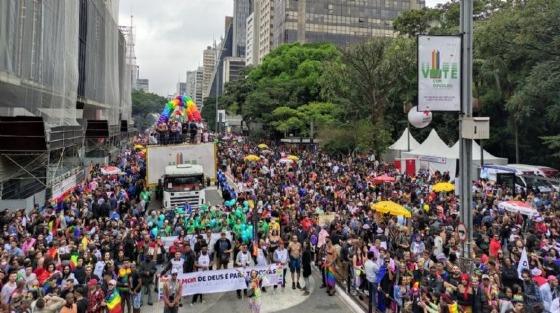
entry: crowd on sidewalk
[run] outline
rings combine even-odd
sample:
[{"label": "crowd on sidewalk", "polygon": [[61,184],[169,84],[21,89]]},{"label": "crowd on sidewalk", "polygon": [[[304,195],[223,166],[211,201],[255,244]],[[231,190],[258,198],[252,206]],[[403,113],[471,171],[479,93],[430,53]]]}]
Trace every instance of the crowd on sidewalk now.
[{"label": "crowd on sidewalk", "polygon": [[[530,192],[514,195],[512,190],[481,179],[473,183],[474,238],[469,253],[471,262],[464,258],[459,232],[459,201],[453,192],[435,193],[431,187],[434,183],[453,180],[445,173],[421,173],[414,177],[407,176],[369,155],[330,156],[314,148],[270,144],[265,149],[240,137],[230,136],[219,141],[220,185],[225,199],[224,206],[204,207],[197,211],[150,209],[151,194],[144,182],[145,166],[142,154],[125,148],[114,163],[123,173],[119,175],[103,175],[100,166],[89,167],[86,181],[62,196],[28,212],[21,210],[4,211],[0,216],[0,312],[138,312],[158,299],[153,293],[158,275],[171,274],[172,279],[164,285],[163,300],[166,312],[176,312],[186,301],[181,295],[181,285],[173,277],[186,272],[276,263],[281,266],[284,279],[288,274],[293,284],[273,287],[301,289],[302,295],[309,295],[312,264],[321,269],[323,279],[320,285],[329,295],[334,295],[337,283],[347,284],[351,292],[382,312],[516,312],[559,312],[560,286],[560,223],[557,214],[560,204],[557,193]],[[252,312],[260,312],[260,297],[271,288],[262,288],[262,279],[254,273],[247,276],[248,288],[237,292],[249,296]],[[497,202],[510,199],[529,201],[539,211],[537,216],[529,217],[499,209]],[[410,212],[411,218],[378,213],[370,205],[381,200],[390,200],[403,206]],[[384,174],[395,178],[395,182],[375,184],[373,178]],[[162,237],[175,235],[178,239],[166,247]],[[203,302],[203,295],[194,295],[190,303]],[[245,159],[251,153],[260,157],[252,160]]]}]

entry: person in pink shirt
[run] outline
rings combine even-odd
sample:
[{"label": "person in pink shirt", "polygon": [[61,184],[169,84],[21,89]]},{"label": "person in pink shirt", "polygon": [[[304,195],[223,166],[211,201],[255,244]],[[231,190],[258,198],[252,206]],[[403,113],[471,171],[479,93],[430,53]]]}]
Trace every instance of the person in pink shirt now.
[{"label": "person in pink shirt", "polygon": [[492,239],[490,240],[489,247],[489,256],[493,258],[497,258],[498,254],[498,253],[501,249],[501,245],[500,241],[499,234],[494,234]]}]

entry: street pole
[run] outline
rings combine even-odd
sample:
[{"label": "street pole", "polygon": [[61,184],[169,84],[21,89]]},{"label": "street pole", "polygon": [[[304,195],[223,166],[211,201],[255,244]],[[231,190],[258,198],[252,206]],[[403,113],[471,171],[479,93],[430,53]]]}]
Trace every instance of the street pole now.
[{"label": "street pole", "polygon": [[462,68],[461,101],[460,138],[460,181],[461,221],[464,225],[466,229],[466,239],[463,244],[463,258],[470,259],[471,244],[473,236],[472,209],[472,186],[471,172],[472,162],[472,139],[462,138],[462,118],[467,117],[472,117],[472,48],[473,26],[473,0],[462,0],[460,11],[460,27],[463,38],[462,45]]}]

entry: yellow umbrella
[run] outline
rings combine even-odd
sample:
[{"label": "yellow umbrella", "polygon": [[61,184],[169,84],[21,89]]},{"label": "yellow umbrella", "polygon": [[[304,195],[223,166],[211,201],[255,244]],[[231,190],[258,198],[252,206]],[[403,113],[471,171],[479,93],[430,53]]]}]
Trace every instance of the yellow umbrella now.
[{"label": "yellow umbrella", "polygon": [[246,161],[259,161],[260,159],[260,157],[256,155],[252,154],[248,155],[243,159]]},{"label": "yellow umbrella", "polygon": [[376,211],[382,213],[388,213],[394,216],[402,216],[406,218],[410,218],[411,216],[411,212],[402,206],[392,201],[379,201],[381,202],[373,203],[369,206]]},{"label": "yellow umbrella", "polygon": [[258,145],[258,148],[263,149],[268,149],[268,146],[266,144],[262,143]]},{"label": "yellow umbrella", "polygon": [[293,161],[298,161],[299,159],[299,157],[294,155],[290,155],[286,157],[288,158],[286,159],[289,159]]},{"label": "yellow umbrella", "polygon": [[437,192],[449,192],[454,191],[455,187],[454,184],[447,182],[439,182],[441,183],[436,183],[436,184],[432,186],[432,191]]}]

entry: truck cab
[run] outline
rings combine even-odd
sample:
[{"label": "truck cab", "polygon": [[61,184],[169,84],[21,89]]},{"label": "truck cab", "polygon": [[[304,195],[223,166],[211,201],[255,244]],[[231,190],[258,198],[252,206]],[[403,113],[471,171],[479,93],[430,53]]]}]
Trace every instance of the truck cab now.
[{"label": "truck cab", "polygon": [[181,206],[189,205],[194,209],[205,203],[205,179],[202,165],[190,164],[180,164],[178,165],[170,165],[165,167],[164,175],[162,179],[163,183],[163,206],[166,208],[173,208]]}]

